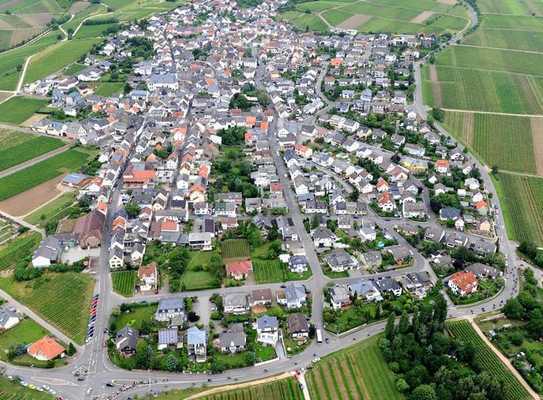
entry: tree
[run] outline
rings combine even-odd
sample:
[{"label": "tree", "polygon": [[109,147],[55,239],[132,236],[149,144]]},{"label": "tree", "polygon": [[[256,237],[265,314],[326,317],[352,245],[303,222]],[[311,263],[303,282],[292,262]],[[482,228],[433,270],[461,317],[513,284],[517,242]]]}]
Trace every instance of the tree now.
[{"label": "tree", "polygon": [[524,316],[524,311],[525,311],[522,305],[518,299],[516,298],[510,298],[512,299],[508,299],[503,309],[504,314],[508,317],[507,318],[518,320],[522,320]]},{"label": "tree", "polygon": [[236,146],[244,144],[246,128],[239,126],[234,126],[225,129],[221,129],[218,134],[222,139],[222,144],[226,146]]},{"label": "tree", "polygon": [[141,210],[140,206],[136,203],[131,201],[132,202],[128,202],[125,206],[125,209],[127,213],[130,218],[135,218],[139,215]]},{"label": "tree", "polygon": [[399,324],[398,330],[401,334],[405,334],[409,331],[410,327],[409,322],[409,318],[407,313],[408,312],[404,310],[402,313]]},{"label": "tree", "polygon": [[68,346],[67,353],[68,356],[71,356],[75,354],[76,352],[76,350],[74,345],[71,341]]},{"label": "tree", "polygon": [[413,391],[411,397],[412,400],[437,400],[437,396],[433,387],[429,385],[425,384],[424,384],[417,386]]},{"label": "tree", "polygon": [[409,390],[409,386],[405,380],[403,378],[399,378],[396,382],[396,387],[399,392],[403,393],[408,391]]},{"label": "tree", "polygon": [[394,337],[395,333],[395,318],[393,313],[391,313],[388,318],[387,321],[385,329],[385,337],[390,341],[392,341]]}]

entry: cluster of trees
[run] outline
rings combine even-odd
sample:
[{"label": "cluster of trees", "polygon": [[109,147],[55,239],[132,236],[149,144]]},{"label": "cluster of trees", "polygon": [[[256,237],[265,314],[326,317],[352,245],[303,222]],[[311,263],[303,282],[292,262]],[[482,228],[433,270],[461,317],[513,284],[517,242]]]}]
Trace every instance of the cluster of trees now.
[{"label": "cluster of trees", "polygon": [[225,129],[221,129],[218,134],[222,139],[222,144],[228,146],[239,146],[244,144],[244,136],[247,128],[240,126],[234,126]]},{"label": "cluster of trees", "polygon": [[216,179],[210,190],[210,200],[213,200],[214,192],[241,192],[244,198],[258,197],[259,193],[258,189],[253,183],[250,178],[251,168],[251,164],[245,160],[245,156],[241,150],[237,148],[231,148],[225,150],[212,166],[212,176]]},{"label": "cluster of trees", "polygon": [[543,251],[540,251],[535,243],[526,241],[522,241],[518,247],[518,251],[536,265],[543,268]]},{"label": "cluster of trees", "polygon": [[153,54],[153,44],[151,40],[143,37],[131,37],[126,42],[131,48],[131,52],[133,57],[146,59],[144,60],[150,59]]},{"label": "cluster of trees", "polygon": [[449,336],[444,331],[444,324],[447,314],[447,305],[443,295],[438,294],[432,303],[422,303],[415,308],[411,320],[407,313],[403,313],[397,326],[393,315],[388,318],[384,336],[380,341],[380,349],[391,370],[397,375],[396,383],[398,390],[411,400],[432,400],[443,399],[447,400],[484,399],[500,400],[504,398],[503,391],[504,383],[481,369],[475,360],[475,348],[469,343],[464,343]]}]

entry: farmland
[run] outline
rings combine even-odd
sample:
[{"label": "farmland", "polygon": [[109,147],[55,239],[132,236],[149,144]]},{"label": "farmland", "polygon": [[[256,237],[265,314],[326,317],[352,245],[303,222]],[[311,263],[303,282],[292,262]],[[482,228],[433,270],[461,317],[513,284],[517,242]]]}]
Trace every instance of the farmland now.
[{"label": "farmland", "polygon": [[116,272],[112,272],[111,274],[113,289],[116,292],[126,297],[132,296],[134,293],[137,276],[136,271],[120,271]]},{"label": "farmland", "polygon": [[68,192],[63,194],[56,199],[47,204],[44,205],[25,218],[25,221],[29,223],[43,228],[51,221],[58,221],[66,216],[70,213],[71,207],[75,201],[75,192]]},{"label": "farmland", "polygon": [[475,349],[475,358],[481,368],[491,374],[491,375],[504,381],[504,397],[508,400],[518,400],[530,398],[528,392],[506,367],[498,357],[485,343],[467,321],[456,321],[447,323],[447,328],[450,334],[462,341],[473,345]]},{"label": "farmland", "polygon": [[21,124],[33,115],[34,113],[47,104],[47,100],[37,99],[19,96],[15,96],[5,102],[0,104],[0,122],[15,124]]},{"label": "farmland", "polygon": [[467,25],[468,19],[464,7],[458,4],[445,4],[430,0],[421,0],[411,1],[408,8],[401,0],[378,1],[374,0],[361,2],[357,1],[337,1],[319,0],[298,3],[294,6],[288,7],[280,16],[301,30],[312,30],[322,32],[328,30],[328,24],[337,27],[347,29],[354,29],[360,32],[382,32],[405,33],[430,32],[439,33],[460,31]]},{"label": "farmland", "polygon": [[0,398],[3,400],[54,400],[54,396],[47,393],[25,387],[13,381],[11,381],[4,377],[0,377]]},{"label": "farmland", "polygon": [[11,267],[20,260],[31,255],[38,246],[41,240],[41,235],[33,232],[24,234],[10,241],[6,244],[0,247],[0,271]]},{"label": "farmland", "polygon": [[0,200],[4,200],[18,194],[30,189],[38,185],[61,175],[66,172],[78,170],[82,166],[83,166],[89,157],[87,153],[77,149],[71,149],[67,151],[12,174],[0,179]]},{"label": "farmland", "polygon": [[528,240],[539,244],[543,244],[543,210],[541,206],[543,199],[543,179],[539,178],[502,173],[500,173],[493,179],[500,198],[503,214],[506,224],[508,235],[510,238],[518,241]]},{"label": "farmland", "polygon": [[0,130],[0,171],[1,171],[16,165],[34,158],[63,146],[63,142],[59,139],[40,136],[35,136],[14,131],[4,130]]},{"label": "farmland", "polygon": [[537,166],[531,119],[527,117],[520,117],[503,115],[481,114],[454,112],[446,112],[444,127],[450,133],[467,146],[486,164],[491,167],[496,166],[504,170],[534,174],[537,173]]},{"label": "farmland", "polygon": [[87,275],[71,272],[64,273],[47,273],[29,282],[17,282],[12,278],[0,278],[0,288],[10,294],[16,299],[31,308],[71,338],[78,343],[83,343],[85,337],[88,318],[88,309],[94,285],[93,279]]},{"label": "farmland", "polygon": [[326,400],[339,399],[363,399],[372,400],[381,399],[385,400],[402,399],[401,395],[396,389],[394,375],[388,368],[381,354],[378,344],[379,336],[375,336],[360,343],[322,358],[306,376],[310,393],[312,399]]},{"label": "farmland", "polygon": [[250,400],[303,400],[303,394],[297,382],[292,378],[288,378],[268,383],[227,391],[221,392],[213,395],[197,397],[200,400],[235,400],[239,399]]},{"label": "farmland", "polygon": [[249,244],[246,240],[242,239],[232,239],[221,242],[221,252],[223,259],[235,259],[250,258],[250,249]]}]

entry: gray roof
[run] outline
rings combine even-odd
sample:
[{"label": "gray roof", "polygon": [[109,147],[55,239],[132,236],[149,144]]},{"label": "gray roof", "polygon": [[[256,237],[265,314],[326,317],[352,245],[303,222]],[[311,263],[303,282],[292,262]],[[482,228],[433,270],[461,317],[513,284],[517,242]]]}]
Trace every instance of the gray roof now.
[{"label": "gray roof", "polygon": [[9,306],[5,305],[1,307],[0,308],[0,326],[4,326],[10,318],[15,317],[19,318],[18,317],[17,313],[12,309],[11,309],[7,307]]},{"label": "gray roof", "polygon": [[244,347],[246,344],[246,335],[242,324],[233,324],[230,328],[223,332],[219,334],[219,345],[222,347],[228,347],[232,346],[239,347]]},{"label": "gray roof", "polygon": [[170,310],[183,311],[184,311],[185,307],[184,300],[180,298],[169,298],[167,299],[162,299],[159,304],[157,309],[157,313],[160,312],[166,312]]},{"label": "gray roof", "polygon": [[277,317],[273,316],[263,315],[256,320],[257,328],[257,329],[262,330],[277,329],[278,327],[278,321]]},{"label": "gray roof", "polygon": [[190,328],[186,331],[187,337],[187,345],[197,345],[206,344],[207,338],[206,332],[205,330],[201,330],[194,326]]},{"label": "gray roof", "polygon": [[177,328],[169,328],[167,329],[160,329],[158,333],[158,343],[160,344],[164,344],[168,345],[177,344],[179,341],[178,331]]}]

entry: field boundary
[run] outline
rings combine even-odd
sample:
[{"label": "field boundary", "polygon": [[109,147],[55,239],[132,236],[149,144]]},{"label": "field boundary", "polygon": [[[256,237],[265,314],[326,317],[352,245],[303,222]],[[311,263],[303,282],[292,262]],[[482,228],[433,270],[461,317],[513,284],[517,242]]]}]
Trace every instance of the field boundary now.
[{"label": "field boundary", "polygon": [[495,354],[506,367],[528,392],[531,397],[535,400],[539,400],[540,398],[538,394],[533,390],[520,374],[513,366],[510,362],[508,358],[501,353],[490,341],[475,322],[473,318],[465,318],[470,324],[475,331],[479,336],[485,343]]}]

